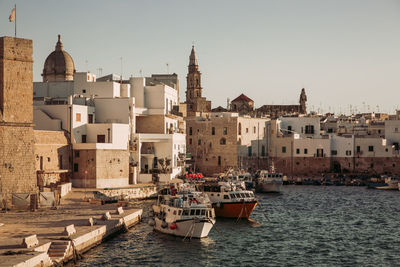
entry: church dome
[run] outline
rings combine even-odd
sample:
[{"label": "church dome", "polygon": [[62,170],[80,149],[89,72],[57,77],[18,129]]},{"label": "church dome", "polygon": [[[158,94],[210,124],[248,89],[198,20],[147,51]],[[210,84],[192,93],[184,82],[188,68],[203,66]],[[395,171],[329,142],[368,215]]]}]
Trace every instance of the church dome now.
[{"label": "church dome", "polygon": [[64,49],[64,47],[61,41],[61,37],[62,36],[58,35],[58,41],[56,45],[55,51],[52,52],[46,59],[44,66],[42,75],[43,77],[43,82],[66,81],[73,80],[73,76],[75,72],[74,62],[72,58]]}]

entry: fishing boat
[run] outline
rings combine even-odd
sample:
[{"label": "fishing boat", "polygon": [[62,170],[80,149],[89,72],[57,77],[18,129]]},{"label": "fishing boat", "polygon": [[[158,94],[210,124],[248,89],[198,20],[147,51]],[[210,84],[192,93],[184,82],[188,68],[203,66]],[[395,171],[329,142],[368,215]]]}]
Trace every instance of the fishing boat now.
[{"label": "fishing boat", "polygon": [[206,183],[200,186],[202,190],[208,196],[212,204],[212,206],[215,210],[216,217],[239,218],[249,218],[252,212],[258,203],[256,198],[253,192],[245,189],[245,183],[242,181],[236,181],[231,180],[227,181],[220,181],[216,183]]},{"label": "fishing boat", "polygon": [[270,172],[266,170],[261,170],[259,173],[258,177],[256,180],[256,192],[263,193],[280,193],[283,185],[283,174],[281,173]]},{"label": "fishing boat", "polygon": [[196,191],[192,185],[188,184],[183,184],[177,189],[171,187],[160,190],[158,196],[157,204],[153,205],[154,219],[150,220],[149,224],[153,226],[155,230],[164,233],[187,238],[200,238],[207,237],[215,222],[215,213],[212,207],[210,200],[206,194]]},{"label": "fishing boat", "polygon": [[385,190],[397,190],[399,189],[398,185],[399,183],[399,179],[396,177],[385,177],[385,184],[387,184],[383,186],[379,186],[375,187],[376,189]]}]

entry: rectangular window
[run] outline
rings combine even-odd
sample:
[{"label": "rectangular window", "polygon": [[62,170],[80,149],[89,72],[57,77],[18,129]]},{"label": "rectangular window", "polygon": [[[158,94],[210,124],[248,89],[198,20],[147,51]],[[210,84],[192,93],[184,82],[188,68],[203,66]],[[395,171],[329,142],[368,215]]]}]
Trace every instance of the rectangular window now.
[{"label": "rectangular window", "polygon": [[189,127],[189,135],[192,135],[192,127]]},{"label": "rectangular window", "polygon": [[80,113],[76,113],[76,122],[81,122],[81,114]]},{"label": "rectangular window", "polygon": [[369,146],[368,149],[368,151],[373,152],[374,150],[374,146]]},{"label": "rectangular window", "polygon": [[262,147],[261,156],[264,157],[265,155],[265,147],[263,144]]},{"label": "rectangular window", "polygon": [[215,135],[215,127],[212,127],[212,135]]},{"label": "rectangular window", "polygon": [[254,125],[253,129],[253,133],[256,133],[256,127]]},{"label": "rectangular window", "polygon": [[331,153],[331,155],[337,155],[337,150],[332,150]]},{"label": "rectangular window", "polygon": [[93,114],[88,114],[88,123],[93,123]]},{"label": "rectangular window", "polygon": [[192,138],[189,139],[189,144],[192,145]]},{"label": "rectangular window", "polygon": [[248,157],[251,157],[252,155],[252,148],[250,145],[248,148]]},{"label": "rectangular window", "polygon": [[317,149],[316,153],[317,151],[317,157],[324,157],[324,153],[323,149]]},{"label": "rectangular window", "polygon": [[79,158],[80,154],[79,150],[75,150],[75,154],[74,152],[75,155],[73,155],[77,158]]},{"label": "rectangular window", "polygon": [[304,154],[308,154],[308,149],[306,147],[304,150]]},{"label": "rectangular window", "polygon": [[218,166],[221,166],[221,156],[218,156]]},{"label": "rectangular window", "polygon": [[360,146],[357,146],[356,148],[356,152],[359,153],[361,152]]},{"label": "rectangular window", "polygon": [[86,143],[87,142],[86,137],[87,139],[87,135],[82,135],[82,143]]},{"label": "rectangular window", "polygon": [[201,139],[198,139],[198,145],[201,145]]},{"label": "rectangular window", "polygon": [[282,153],[286,153],[286,147],[284,145],[282,148]]},{"label": "rectangular window", "polygon": [[288,132],[291,132],[292,130],[292,126],[288,126],[287,130],[288,128]]},{"label": "rectangular window", "polygon": [[246,133],[250,132],[249,131],[248,127],[247,129],[246,127]]},{"label": "rectangular window", "polygon": [[226,135],[227,135],[227,127],[224,127],[223,130],[223,134]]},{"label": "rectangular window", "polygon": [[305,134],[314,134],[314,125],[306,125],[305,128]]},{"label": "rectangular window", "polygon": [[78,172],[78,164],[76,163],[74,163],[74,172]]},{"label": "rectangular window", "polygon": [[347,156],[351,156],[351,150],[346,150],[346,154]]},{"label": "rectangular window", "polygon": [[105,143],[105,135],[97,135],[97,143]]},{"label": "rectangular window", "polygon": [[298,147],[296,150],[296,154],[300,154],[300,149]]}]

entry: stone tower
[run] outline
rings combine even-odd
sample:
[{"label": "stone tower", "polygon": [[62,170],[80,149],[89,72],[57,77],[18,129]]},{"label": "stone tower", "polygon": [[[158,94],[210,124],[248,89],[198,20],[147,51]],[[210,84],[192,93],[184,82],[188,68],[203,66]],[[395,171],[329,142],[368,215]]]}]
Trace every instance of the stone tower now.
[{"label": "stone tower", "polygon": [[35,193],[37,188],[37,180],[35,172],[34,157],[33,149],[34,145],[33,122],[33,61],[32,57],[33,51],[33,44],[32,40],[8,37],[1,37],[0,40],[0,191],[1,195],[0,199],[7,201],[7,207],[11,203],[12,193]]},{"label": "stone tower", "polygon": [[305,90],[306,89],[302,88],[299,101],[300,107],[299,113],[301,114],[305,114],[307,113],[306,111],[306,107],[307,97],[305,91]]},{"label": "stone tower", "polygon": [[187,79],[186,101],[187,107],[187,113],[204,112],[210,112],[211,108],[211,102],[206,100],[202,95],[201,78],[201,73],[199,69],[196,52],[195,51],[194,46],[192,46],[191,55],[190,53],[189,61]]}]

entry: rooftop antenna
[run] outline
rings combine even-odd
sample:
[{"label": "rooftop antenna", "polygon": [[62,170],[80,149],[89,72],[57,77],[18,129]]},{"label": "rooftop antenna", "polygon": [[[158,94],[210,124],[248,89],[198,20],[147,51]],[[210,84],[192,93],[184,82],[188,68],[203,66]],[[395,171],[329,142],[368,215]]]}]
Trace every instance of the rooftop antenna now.
[{"label": "rooftop antenna", "polygon": [[227,110],[230,110],[230,100],[231,99],[227,98]]},{"label": "rooftop antenna", "polygon": [[169,74],[169,63],[166,63],[167,70],[167,74]]},{"label": "rooftop antenna", "polygon": [[103,69],[101,67],[97,69],[98,75],[98,77],[101,77],[102,75],[102,71]]},{"label": "rooftop antenna", "polygon": [[141,68],[139,71],[141,77],[143,77],[143,73]]},{"label": "rooftop antenna", "polygon": [[123,67],[122,62],[123,58],[121,56],[120,59],[121,63],[120,61],[121,65],[121,71],[120,78],[122,82],[122,79]]}]

